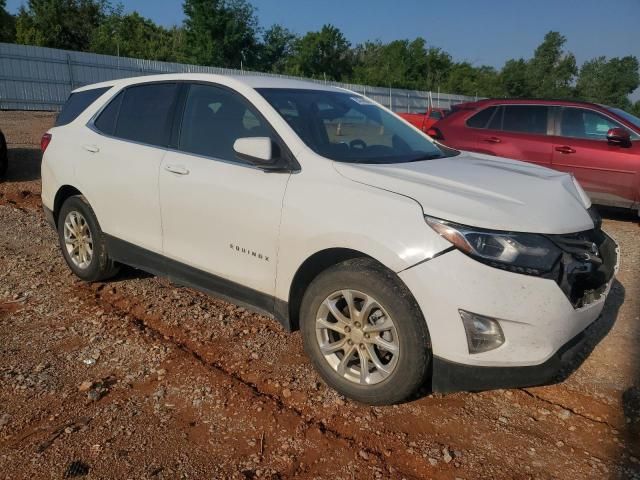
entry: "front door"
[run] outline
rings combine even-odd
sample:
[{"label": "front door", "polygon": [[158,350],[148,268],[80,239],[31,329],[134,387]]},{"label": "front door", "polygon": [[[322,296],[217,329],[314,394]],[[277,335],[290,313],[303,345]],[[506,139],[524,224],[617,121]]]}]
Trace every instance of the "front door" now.
[{"label": "front door", "polygon": [[553,168],[572,173],[587,192],[595,203],[624,207],[629,207],[639,200],[637,196],[640,183],[640,139],[636,139],[628,146],[611,145],[605,137],[610,128],[624,128],[612,119],[593,110],[576,107],[565,107],[559,111],[558,136],[554,138]]},{"label": "front door", "polygon": [[[188,87],[177,149],[169,151],[163,160],[160,172],[160,191],[163,233],[163,248],[165,256],[179,264],[189,266],[186,277],[197,278],[200,284],[211,282],[211,289],[240,300],[251,294],[247,289],[272,296],[274,292],[281,210],[289,173],[267,173],[236,157],[233,147],[236,138],[274,136],[269,126],[248,102],[234,91],[211,84],[193,84]],[[266,308],[259,300],[246,298]]]}]

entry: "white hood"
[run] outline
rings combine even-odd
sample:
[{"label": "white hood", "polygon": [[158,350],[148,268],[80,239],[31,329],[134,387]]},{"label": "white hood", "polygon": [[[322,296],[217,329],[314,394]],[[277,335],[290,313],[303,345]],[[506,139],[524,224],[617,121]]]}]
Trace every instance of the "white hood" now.
[{"label": "white hood", "polygon": [[475,153],[463,152],[458,156],[442,159],[387,165],[335,163],[335,167],[340,174],[354,181],[397,193],[412,198],[421,204],[425,214],[465,225],[504,231],[556,234],[572,233],[594,228],[593,222],[586,209],[590,206],[590,200],[570,175],[527,163]]}]

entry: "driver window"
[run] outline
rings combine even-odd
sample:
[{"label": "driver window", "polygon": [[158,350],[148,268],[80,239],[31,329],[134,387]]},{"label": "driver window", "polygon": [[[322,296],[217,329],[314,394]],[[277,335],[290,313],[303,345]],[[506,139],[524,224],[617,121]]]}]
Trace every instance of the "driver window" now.
[{"label": "driver window", "polygon": [[621,128],[620,124],[594,111],[577,108],[564,108],[561,113],[560,130],[560,136],[584,139],[606,141],[607,132],[612,128]]},{"label": "driver window", "polygon": [[270,130],[247,103],[238,95],[228,90],[211,85],[193,84],[189,90],[184,111],[179,146],[180,150],[219,159],[238,162],[233,146],[236,139],[246,137],[271,137]]}]

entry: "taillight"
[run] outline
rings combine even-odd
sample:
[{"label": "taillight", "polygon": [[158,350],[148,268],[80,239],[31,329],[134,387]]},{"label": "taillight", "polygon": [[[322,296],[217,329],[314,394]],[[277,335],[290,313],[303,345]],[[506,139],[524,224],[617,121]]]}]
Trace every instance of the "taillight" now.
[{"label": "taillight", "polygon": [[46,150],[52,139],[52,135],[48,133],[46,133],[42,136],[40,145],[43,154]]},{"label": "taillight", "polygon": [[437,128],[433,127],[428,129],[426,133],[431,137],[436,140],[440,140],[444,138],[441,131]]}]

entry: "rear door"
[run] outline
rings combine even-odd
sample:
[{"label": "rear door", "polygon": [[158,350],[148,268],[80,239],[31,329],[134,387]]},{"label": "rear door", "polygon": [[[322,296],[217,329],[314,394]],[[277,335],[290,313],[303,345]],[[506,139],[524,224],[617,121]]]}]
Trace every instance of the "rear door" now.
[{"label": "rear door", "polygon": [[640,138],[633,132],[631,146],[610,145],[606,138],[607,131],[612,128],[625,128],[615,120],[595,110],[577,107],[563,107],[558,110],[556,124],[557,136],[553,137],[554,144],[553,157],[553,168],[574,174],[582,186],[589,194],[594,202],[607,205],[629,207],[638,201],[638,186],[640,182]]},{"label": "rear door", "polygon": [[528,162],[550,167],[552,162],[553,140],[548,134],[552,132],[553,125],[550,106],[537,105],[503,105],[498,108],[484,130],[475,132],[475,150],[484,153]]},{"label": "rear door", "polygon": [[472,151],[494,155],[492,151],[486,149],[487,145],[481,144],[480,139],[487,136],[486,130],[489,123],[500,110],[499,106],[489,106],[470,115],[465,121],[463,117],[469,114],[464,110],[460,111],[456,111],[442,122],[440,122],[433,127],[442,129],[444,136],[443,142],[447,145],[457,149]]},{"label": "rear door", "polygon": [[162,244],[158,181],[160,165],[166,151],[177,90],[176,83],[152,83],[129,87],[117,94],[87,128],[83,129],[83,138],[76,139],[83,156],[76,166],[81,191],[86,194],[99,220],[102,230],[107,234],[156,253],[162,253]]}]

